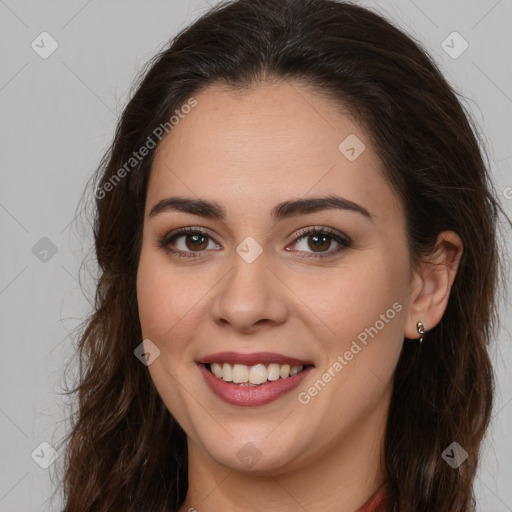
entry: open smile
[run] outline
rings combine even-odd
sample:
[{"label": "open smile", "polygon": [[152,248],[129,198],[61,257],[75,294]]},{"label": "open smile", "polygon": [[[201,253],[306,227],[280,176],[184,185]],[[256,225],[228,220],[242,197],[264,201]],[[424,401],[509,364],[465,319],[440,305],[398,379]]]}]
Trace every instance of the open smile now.
[{"label": "open smile", "polygon": [[315,366],[311,363],[279,354],[263,353],[243,354],[231,352],[224,352],[205,357],[197,363],[207,384],[213,393],[223,400],[233,405],[248,406],[262,405],[277,399],[296,388]]}]

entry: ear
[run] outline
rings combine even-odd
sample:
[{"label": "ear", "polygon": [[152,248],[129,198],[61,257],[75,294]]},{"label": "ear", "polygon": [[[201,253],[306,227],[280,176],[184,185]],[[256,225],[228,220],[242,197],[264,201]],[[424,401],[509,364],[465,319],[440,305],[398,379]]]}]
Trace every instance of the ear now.
[{"label": "ear", "polygon": [[463,244],[461,238],[454,231],[444,231],[438,236],[433,254],[426,257],[426,259],[419,263],[418,267],[413,273],[413,278],[411,282],[411,288],[409,309],[405,327],[405,337],[409,339],[418,339],[420,335],[417,330],[417,322],[422,321],[425,325],[427,331],[436,326],[440,321],[446,309],[452,285],[456,275],[463,252]]}]

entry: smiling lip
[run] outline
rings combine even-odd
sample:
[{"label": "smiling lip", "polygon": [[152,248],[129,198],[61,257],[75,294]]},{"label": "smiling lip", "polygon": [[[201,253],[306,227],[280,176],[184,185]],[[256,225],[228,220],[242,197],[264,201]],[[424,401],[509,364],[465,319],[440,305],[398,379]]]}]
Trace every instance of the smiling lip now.
[{"label": "smiling lip", "polygon": [[199,368],[207,384],[212,392],[218,397],[230,404],[241,406],[258,406],[266,404],[279,398],[296,388],[312,370],[313,366],[308,366],[301,372],[293,376],[259,385],[249,386],[227,382],[211,373],[204,363],[198,363]]},{"label": "smiling lip", "polygon": [[248,366],[252,366],[258,364],[262,364],[266,365],[274,363],[281,364],[290,364],[290,366],[299,365],[305,366],[312,365],[311,361],[306,361],[286,356],[281,354],[268,352],[261,352],[245,354],[227,351],[212,354],[204,357],[197,362],[201,364],[219,363],[242,364]]},{"label": "smiling lip", "polygon": [[[220,352],[203,357],[197,363],[206,383],[214,394],[229,404],[241,406],[257,406],[266,404],[279,398],[296,388],[311,371],[314,366],[311,362],[290,357],[280,354],[268,352],[262,352],[246,354],[234,352]],[[242,364],[250,367],[259,364],[267,365],[272,363],[287,364],[291,366],[304,366],[304,370],[293,376],[282,378],[259,385],[250,386],[227,382],[215,376],[206,366],[212,363],[219,363]]]}]

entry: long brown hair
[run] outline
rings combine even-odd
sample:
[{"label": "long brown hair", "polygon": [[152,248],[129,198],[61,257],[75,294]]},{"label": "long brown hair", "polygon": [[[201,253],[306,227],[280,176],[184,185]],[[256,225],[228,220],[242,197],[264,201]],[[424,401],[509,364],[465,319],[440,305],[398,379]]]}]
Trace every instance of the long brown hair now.
[{"label": "long brown hair", "polygon": [[[81,326],[78,345],[79,369],[76,384],[68,393],[76,398],[71,429],[63,441],[66,446],[63,468],[62,487],[66,512],[176,511],[185,499],[188,484],[186,435],[160,399],[146,368],[133,354],[142,339],[137,307],[136,282],[147,185],[155,148],[139,161],[125,165],[150,138],[157,143],[156,127],[168,126],[170,117],[203,88],[216,83],[243,90],[268,77],[305,84],[350,111],[369,133],[389,181],[401,198],[407,219],[407,239],[413,263],[431,252],[439,232],[453,229],[464,242],[464,252],[445,313],[439,324],[426,333],[423,344],[404,343],[396,370],[385,438],[385,465],[392,512],[468,512],[476,510],[473,488],[481,444],[491,417],[495,379],[488,349],[497,332],[497,292],[502,270],[497,225],[501,208],[489,174],[488,159],[471,117],[424,48],[382,17],[357,5],[331,0],[235,0],[217,5],[174,38],[171,43],[148,63],[120,120],[111,146],[104,156],[91,184],[95,195],[94,240],[99,274],[93,311]],[[455,441],[469,454],[467,460],[455,470],[443,458],[441,453]]]}]

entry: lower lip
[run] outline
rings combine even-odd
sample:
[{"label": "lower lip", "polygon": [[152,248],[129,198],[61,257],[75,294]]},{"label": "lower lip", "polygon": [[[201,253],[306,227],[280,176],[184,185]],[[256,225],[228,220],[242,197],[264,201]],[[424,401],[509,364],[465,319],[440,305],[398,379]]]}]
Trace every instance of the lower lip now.
[{"label": "lower lip", "polygon": [[264,405],[277,399],[296,388],[310,372],[314,368],[310,366],[296,375],[286,378],[279,378],[278,380],[255,386],[247,386],[226,382],[222,379],[217,377],[208,370],[204,364],[200,363],[198,365],[206,382],[214,394],[226,402],[233,405],[244,406],[253,406]]}]

